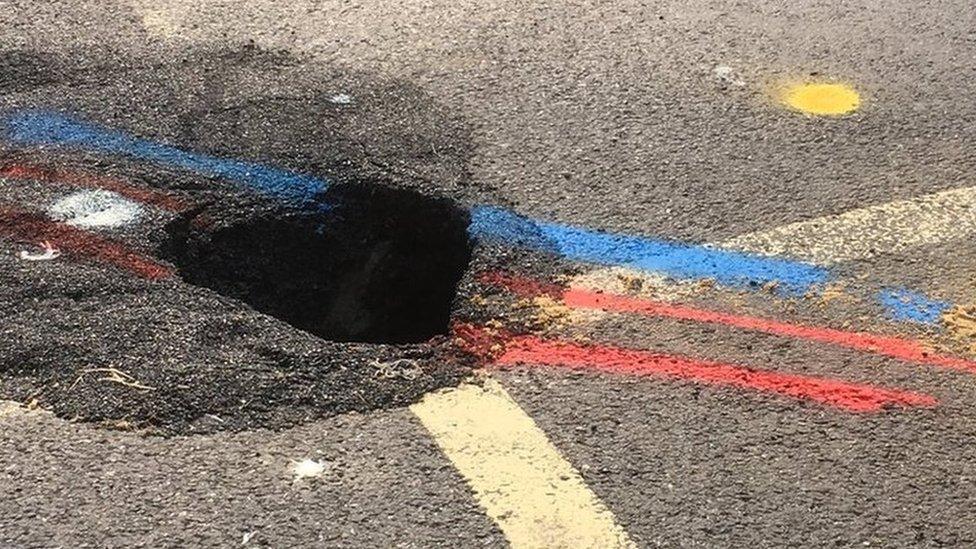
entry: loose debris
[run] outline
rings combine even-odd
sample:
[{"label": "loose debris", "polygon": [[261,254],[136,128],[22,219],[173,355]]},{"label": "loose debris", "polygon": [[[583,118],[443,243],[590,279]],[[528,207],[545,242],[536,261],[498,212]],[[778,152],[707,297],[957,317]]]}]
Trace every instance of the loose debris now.
[{"label": "loose debris", "polygon": [[19,254],[20,259],[28,261],[45,261],[54,259],[60,256],[61,252],[48,241],[43,241],[40,246],[43,251],[40,253],[34,253],[23,250]]},{"label": "loose debris", "polygon": [[400,378],[408,381],[412,381],[418,378],[424,371],[417,360],[403,358],[385,362],[376,360],[369,363],[376,370],[375,374],[377,378],[388,379]]},{"label": "loose debris", "polygon": [[113,368],[94,368],[82,370],[80,375],[71,386],[74,387],[87,374],[99,373],[108,374],[104,377],[98,378],[98,381],[108,381],[136,389],[145,391],[154,390],[154,388],[142,384],[132,376],[120,370]]},{"label": "loose debris", "polygon": [[295,481],[306,478],[316,478],[321,476],[325,471],[325,463],[310,459],[305,459],[301,461],[293,461],[291,469],[294,476]]}]

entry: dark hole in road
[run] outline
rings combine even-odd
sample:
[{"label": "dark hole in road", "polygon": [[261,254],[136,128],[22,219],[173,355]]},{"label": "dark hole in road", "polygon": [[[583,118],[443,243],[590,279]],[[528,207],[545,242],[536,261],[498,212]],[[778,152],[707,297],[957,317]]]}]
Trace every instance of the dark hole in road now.
[{"label": "dark hole in road", "polygon": [[183,280],[244,302],[256,309],[301,329],[328,340],[379,343],[408,343],[425,341],[438,334],[446,334],[457,287],[471,257],[471,244],[467,235],[468,213],[450,200],[386,186],[334,186],[327,199],[335,207],[326,213],[296,213],[260,214],[211,231],[196,229],[184,221],[168,226],[169,238],[160,253],[175,263]]}]

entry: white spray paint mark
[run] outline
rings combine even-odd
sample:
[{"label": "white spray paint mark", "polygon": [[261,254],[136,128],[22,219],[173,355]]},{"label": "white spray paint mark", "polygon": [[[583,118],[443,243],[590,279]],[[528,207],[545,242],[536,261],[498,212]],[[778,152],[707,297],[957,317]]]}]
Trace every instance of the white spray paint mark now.
[{"label": "white spray paint mark", "polygon": [[125,198],[114,192],[103,190],[83,190],[71,194],[54,203],[48,211],[51,218],[74,226],[93,228],[99,227],[110,228],[128,225],[138,220],[142,213],[143,209],[138,203]]},{"label": "white spray paint mark", "polygon": [[733,68],[726,65],[717,65],[712,72],[722,83],[738,86],[742,86],[746,83],[736,76]]},{"label": "white spray paint mark", "polygon": [[22,260],[33,261],[42,261],[53,260],[61,255],[60,251],[47,241],[41,242],[42,253],[34,253],[24,250],[20,251],[19,256]]},{"label": "white spray paint mark", "polygon": [[308,459],[292,463],[292,472],[297,480],[305,478],[312,478],[321,476],[325,470],[325,463],[309,459]]},{"label": "white spray paint mark", "polygon": [[182,24],[178,15],[175,10],[165,10],[155,7],[147,7],[137,6],[136,10],[141,16],[141,21],[146,31],[153,35],[165,38],[171,38],[179,33]]},{"label": "white spray paint mark", "polygon": [[335,104],[346,105],[351,104],[353,100],[352,96],[344,93],[339,93],[341,94],[336,94],[330,97],[330,101]]}]

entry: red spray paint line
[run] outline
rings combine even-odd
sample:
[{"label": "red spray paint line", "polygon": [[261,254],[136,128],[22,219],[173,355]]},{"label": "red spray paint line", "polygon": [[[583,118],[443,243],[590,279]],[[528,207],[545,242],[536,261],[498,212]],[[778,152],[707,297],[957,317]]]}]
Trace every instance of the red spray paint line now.
[{"label": "red spray paint line", "polygon": [[77,228],[50,220],[42,215],[0,206],[0,235],[32,242],[49,241],[70,256],[75,256],[112,264],[147,279],[161,279],[173,275],[172,270],[150,258],[133,251],[124,245]]},{"label": "red spray paint line", "polygon": [[546,295],[557,298],[562,295],[564,288],[558,285],[545,282],[535,279],[511,274],[503,272],[492,271],[490,272],[482,272],[477,276],[477,280],[485,284],[503,288],[521,296],[528,297],[533,297],[541,295]]},{"label": "red spray paint line", "polygon": [[[51,184],[62,184],[82,188],[107,190],[144,204],[175,213],[179,213],[190,209],[191,205],[185,201],[160,191],[137,187],[118,179],[77,171],[70,171],[51,169],[33,165],[17,164],[16,165],[0,166],[0,177],[6,178],[39,182]],[[193,223],[202,228],[208,227],[212,222],[203,215],[195,216]]]},{"label": "red spray paint line", "polygon": [[[919,341],[904,338],[782,322],[770,319],[726,313],[656,301],[572,288],[554,295],[561,297],[565,304],[571,307],[595,309],[620,313],[630,313],[719,325],[829,344],[911,362],[976,373],[976,361],[932,353]],[[503,286],[520,295],[526,295],[527,284],[517,276],[493,274],[480,279],[485,282]]]},{"label": "red spray paint line", "polygon": [[189,204],[179,199],[157,191],[135,187],[117,179],[79,172],[71,172],[28,165],[12,165],[0,167],[0,177],[49,183],[59,183],[78,187],[108,190],[128,198],[162,209],[174,212],[179,212],[189,208]]},{"label": "red spray paint line", "polygon": [[574,343],[555,340],[546,340],[532,336],[519,336],[509,340],[504,351],[494,362],[499,366],[528,365],[577,368],[621,374],[642,375],[682,379],[702,383],[751,389],[799,399],[810,400],[852,412],[874,412],[893,405],[908,407],[934,406],[938,403],[936,399],[928,395],[830,379],[752,369],[732,364],[696,360],[677,356],[603,346],[585,346]]}]

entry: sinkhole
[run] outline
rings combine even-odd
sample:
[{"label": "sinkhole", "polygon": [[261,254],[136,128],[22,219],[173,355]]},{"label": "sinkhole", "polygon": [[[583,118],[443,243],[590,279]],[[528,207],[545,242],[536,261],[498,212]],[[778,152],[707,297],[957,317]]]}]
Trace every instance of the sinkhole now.
[{"label": "sinkhole", "polygon": [[184,281],[230,297],[319,337],[334,341],[380,343],[417,343],[447,332],[458,284],[471,259],[471,243],[468,236],[469,213],[448,198],[377,185],[333,185],[325,200],[334,207],[325,212],[312,213],[277,210],[273,212],[255,213],[235,222],[217,223],[214,229],[199,228],[184,218],[167,226],[168,238],[159,253],[174,263]]}]

